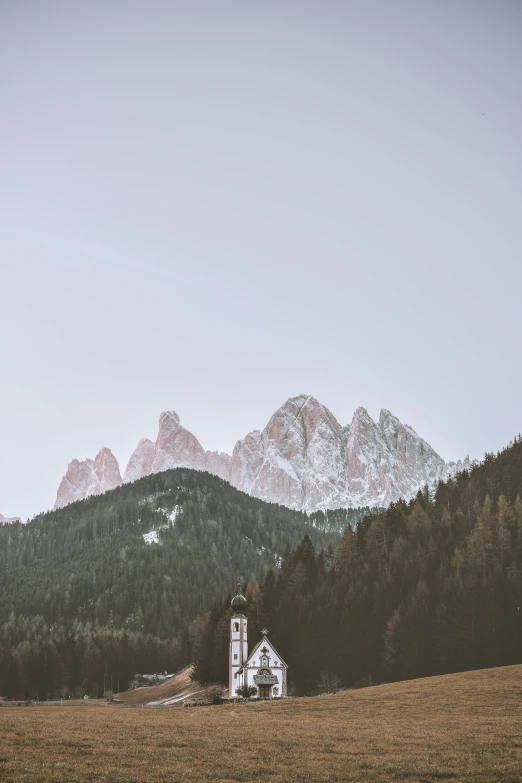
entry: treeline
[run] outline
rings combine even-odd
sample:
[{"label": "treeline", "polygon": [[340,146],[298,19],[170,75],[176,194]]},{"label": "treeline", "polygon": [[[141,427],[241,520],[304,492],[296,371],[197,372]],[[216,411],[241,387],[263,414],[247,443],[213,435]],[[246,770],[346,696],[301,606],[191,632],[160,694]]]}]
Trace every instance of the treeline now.
[{"label": "treeline", "polygon": [[356,508],[349,508],[318,511],[310,514],[308,518],[308,523],[319,530],[328,533],[336,533],[341,535],[347,526],[355,527],[358,521],[373,512],[374,513],[384,510],[380,508],[358,507]]},{"label": "treeline", "polygon": [[[52,630],[47,628],[42,618],[35,618],[34,624],[39,626],[35,635],[13,646],[0,646],[0,695],[10,699],[51,699],[89,696],[98,697],[128,689],[135,674],[143,671],[156,673],[171,670],[176,664],[178,652],[177,644],[138,632],[129,632],[107,628],[92,628],[79,625],[67,633],[64,629]],[[14,628],[14,617],[10,624]]]},{"label": "treeline", "polygon": [[[333,515],[331,525],[326,514],[319,513],[311,520],[306,514],[250,497],[216,476],[184,468],[153,475],[38,517],[26,524],[0,525],[0,630],[13,611],[16,618],[43,617],[47,626],[71,628],[75,622],[144,632],[166,639],[174,637],[218,596],[222,595],[239,580],[262,579],[268,569],[279,564],[286,545],[297,546],[306,530],[320,549],[338,541],[341,512]],[[344,514],[356,520],[365,510],[353,510]],[[152,534],[147,544],[143,534]]]},{"label": "treeline", "polygon": [[[396,680],[522,662],[522,445],[520,438],[497,456],[487,455],[483,463],[443,484],[433,493],[421,491],[411,503],[398,502],[385,511],[363,518],[354,529],[347,527],[334,554],[317,553],[308,535],[295,550],[287,553],[279,573],[268,572],[259,586],[254,580],[247,587],[250,647],[258,640],[261,628],[266,626],[275,645],[289,667],[289,681],[294,693],[314,693],[325,673],[339,679],[345,687],[362,682]],[[186,633],[185,646],[196,663],[196,675],[202,682],[227,681],[229,598],[213,604],[202,626]]]},{"label": "treeline", "polygon": [[[296,547],[307,530],[318,549],[334,546],[346,524],[353,524],[369,509],[353,509],[309,515],[252,498],[214,475],[186,469],[177,469],[154,475],[34,518],[27,524],[0,524],[0,696],[16,693],[17,698],[57,692],[63,680],[68,691],[104,692],[107,676],[128,684],[129,675],[176,667],[178,657],[163,665],[164,649],[177,650],[173,642],[195,618],[202,614],[213,600],[241,581],[262,580],[267,571],[280,565],[287,546]],[[125,658],[130,639],[150,652]],[[93,669],[84,667],[84,645]],[[186,637],[179,650],[189,650]]]}]

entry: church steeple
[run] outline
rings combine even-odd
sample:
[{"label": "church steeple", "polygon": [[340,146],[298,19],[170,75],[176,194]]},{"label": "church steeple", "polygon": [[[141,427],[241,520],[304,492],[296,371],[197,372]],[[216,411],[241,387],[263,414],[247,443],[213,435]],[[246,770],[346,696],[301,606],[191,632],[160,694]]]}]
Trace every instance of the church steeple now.
[{"label": "church steeple", "polygon": [[247,619],[245,615],[247,606],[246,598],[242,595],[240,583],[238,584],[236,596],[232,599],[231,606],[233,613],[230,622],[230,641],[229,664],[229,698],[234,698],[236,689],[242,686],[243,680],[242,668],[248,657],[247,626]]},{"label": "church steeple", "polygon": [[246,611],[247,603],[246,598],[242,595],[241,590],[241,586],[238,582],[237,589],[237,593],[232,600],[231,605],[232,609],[234,610],[234,614],[242,614]]}]

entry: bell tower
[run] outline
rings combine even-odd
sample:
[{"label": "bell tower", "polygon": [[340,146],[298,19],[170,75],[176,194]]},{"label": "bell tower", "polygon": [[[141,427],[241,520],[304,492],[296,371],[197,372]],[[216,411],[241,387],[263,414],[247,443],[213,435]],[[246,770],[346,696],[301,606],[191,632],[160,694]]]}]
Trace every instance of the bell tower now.
[{"label": "bell tower", "polygon": [[236,695],[236,689],[242,686],[243,682],[243,675],[242,668],[248,657],[247,624],[246,611],[247,603],[245,598],[242,594],[240,584],[237,584],[237,595],[232,599],[231,605],[233,612],[230,622],[230,641],[229,664],[229,698],[234,698]]}]

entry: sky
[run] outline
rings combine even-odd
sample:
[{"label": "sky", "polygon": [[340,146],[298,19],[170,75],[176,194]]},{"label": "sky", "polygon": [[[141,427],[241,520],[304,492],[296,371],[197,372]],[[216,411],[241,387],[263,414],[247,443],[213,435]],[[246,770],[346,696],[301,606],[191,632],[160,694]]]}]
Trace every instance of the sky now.
[{"label": "sky", "polygon": [[477,458],[503,447],[522,429],[521,293],[522,289],[522,4],[515,0],[275,1],[77,0],[0,0],[0,514],[29,517],[50,507],[68,462],[110,446],[123,467],[140,437],[155,438],[160,411],[175,410],[205,448],[231,451],[236,440],[261,427],[287,398],[303,393],[315,396],[345,425],[362,404],[375,419],[383,406],[410,425],[446,459]]}]

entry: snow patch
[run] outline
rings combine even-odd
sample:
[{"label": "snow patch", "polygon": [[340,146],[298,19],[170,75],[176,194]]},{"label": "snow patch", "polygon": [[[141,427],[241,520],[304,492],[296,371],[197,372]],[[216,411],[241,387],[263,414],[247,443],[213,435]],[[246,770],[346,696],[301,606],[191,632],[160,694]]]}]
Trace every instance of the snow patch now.
[{"label": "snow patch", "polygon": [[154,509],[156,513],[161,513],[169,521],[167,522],[156,526],[146,533],[142,534],[144,541],[147,545],[156,544],[162,544],[160,537],[160,531],[174,526],[177,518],[182,512],[181,506],[177,505],[170,511],[163,508]]},{"label": "snow patch", "polygon": [[19,522],[22,523],[22,519],[19,517],[4,517],[1,513],[0,516],[0,524],[11,524]]},{"label": "snow patch", "polygon": [[161,544],[159,534],[159,530],[152,530],[143,534],[144,541],[147,545],[156,544]]}]

